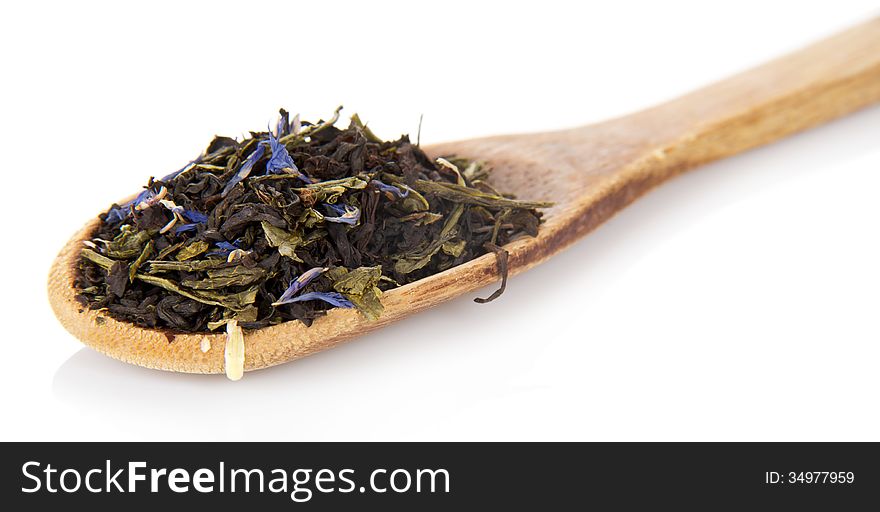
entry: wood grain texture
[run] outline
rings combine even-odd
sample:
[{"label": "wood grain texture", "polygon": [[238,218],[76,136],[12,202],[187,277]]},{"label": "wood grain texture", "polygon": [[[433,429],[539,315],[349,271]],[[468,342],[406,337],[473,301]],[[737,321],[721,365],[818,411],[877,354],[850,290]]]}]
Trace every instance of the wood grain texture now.
[{"label": "wood grain texture", "polygon": [[[512,192],[522,199],[557,201],[555,207],[548,209],[538,237],[509,244],[511,274],[516,274],[540,263],[583,236],[650,189],[680,173],[704,163],[747,150],[855,111],[880,100],[880,17],[800,51],[646,111],[594,125],[551,133],[492,137],[445,144],[427,148],[432,156],[454,154],[488,162],[494,169],[491,182],[501,190]],[[246,371],[290,361],[325,349],[498,280],[494,256],[486,255],[453,269],[385,293],[382,300],[386,311],[378,321],[370,323],[353,310],[334,309],[307,328],[297,321],[246,333]],[[177,334],[171,342],[164,333],[119,322],[99,312],[86,310],[74,300],[73,273],[82,241],[96,226],[97,218],[72,237],[55,260],[49,278],[49,301],[62,324],[85,344],[109,356],[146,367],[193,373],[223,373],[224,334],[207,335],[212,348],[204,354],[199,348],[205,334]]]}]

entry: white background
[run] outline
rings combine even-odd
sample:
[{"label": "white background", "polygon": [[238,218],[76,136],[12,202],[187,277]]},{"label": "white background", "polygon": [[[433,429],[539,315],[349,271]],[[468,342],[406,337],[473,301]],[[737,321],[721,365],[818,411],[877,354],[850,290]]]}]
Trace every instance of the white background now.
[{"label": "white background", "polygon": [[111,202],[138,189],[149,175],[164,175],[194,157],[216,133],[232,135],[265,127],[281,105],[310,119],[327,116],[339,102],[362,115],[381,136],[414,133],[423,113],[422,144],[508,132],[542,131],[602,120],[661,102],[877,14],[876,1],[858,2],[601,2],[592,7],[578,2],[438,2],[434,4],[367,2],[211,2],[138,5],[22,2],[4,4],[2,17],[2,201],[0,384],[3,440],[878,440],[880,377],[880,234],[880,109],[875,107],[788,140],[702,168],[663,186],[548,263],[512,280],[502,299],[480,307],[467,296],[331,351],[230,382],[223,377],[171,374],[125,365],[85,349],[56,322],[46,300],[45,279],[55,253],[79,226]]}]

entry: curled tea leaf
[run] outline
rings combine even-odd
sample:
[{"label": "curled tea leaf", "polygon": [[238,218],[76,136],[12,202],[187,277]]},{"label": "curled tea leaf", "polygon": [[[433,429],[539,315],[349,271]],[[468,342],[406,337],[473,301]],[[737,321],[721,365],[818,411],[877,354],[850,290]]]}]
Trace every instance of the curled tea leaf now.
[{"label": "curled tea leaf", "polygon": [[497,267],[502,280],[500,287],[487,298],[475,298],[474,302],[482,304],[490,302],[496,299],[502,295],[506,288],[508,276],[508,259],[509,255],[508,251],[492,243],[486,243],[485,245],[486,249],[491,251],[495,254]]}]

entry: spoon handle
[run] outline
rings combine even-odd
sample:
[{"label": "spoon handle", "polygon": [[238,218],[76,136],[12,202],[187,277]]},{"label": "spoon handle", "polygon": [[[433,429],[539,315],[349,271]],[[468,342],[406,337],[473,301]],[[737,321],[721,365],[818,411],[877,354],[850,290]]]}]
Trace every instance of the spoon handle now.
[{"label": "spoon handle", "polygon": [[[701,164],[738,153],[820,124],[880,101],[880,16],[800,50],[653,108],[610,122],[619,125],[617,130],[635,155],[662,160],[646,163],[651,169],[653,181],[659,181]],[[581,140],[584,152],[594,151],[592,126],[572,130],[574,146]]]}]

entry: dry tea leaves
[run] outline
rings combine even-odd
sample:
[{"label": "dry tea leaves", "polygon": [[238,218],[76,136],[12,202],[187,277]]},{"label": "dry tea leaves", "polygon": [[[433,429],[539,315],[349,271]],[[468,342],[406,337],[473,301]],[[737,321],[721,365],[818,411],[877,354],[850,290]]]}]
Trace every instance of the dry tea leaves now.
[{"label": "dry tea leaves", "polygon": [[433,161],[405,136],[395,141],[382,141],[355,115],[346,129],[338,128],[339,108],[328,121],[306,122],[282,110],[279,121],[267,132],[253,132],[242,140],[216,136],[198,158],[161,179],[151,178],[134,200],[113,206],[99,217],[102,221],[83,250],[75,283],[80,301],[92,309],[105,309],[112,317],[147,327],[187,332],[205,332],[227,326],[227,367],[235,377],[244,361],[241,328],[254,329],[296,319],[307,324],[333,307],[355,308],[371,321],[382,316],[382,292],[434,274],[493,251],[503,278],[501,288],[486,300],[497,298],[506,286],[507,254],[503,246],[521,236],[535,236],[542,218],[538,210],[550,203],[518,200],[498,193],[485,182],[490,173],[482,164],[452,157]]},{"label": "dry tea leaves", "polygon": [[297,234],[288,232],[265,221],[262,221],[261,224],[263,231],[270,246],[277,248],[280,254],[289,258],[294,261],[302,263],[302,261],[296,254],[296,249],[303,244],[302,236]]},{"label": "dry tea leaves", "polygon": [[353,303],[357,309],[369,319],[374,320],[378,319],[384,309],[380,301],[381,291],[378,286],[382,275],[381,265],[373,267],[361,267],[351,270],[341,267],[335,267],[326,274],[332,282],[333,289],[340,293]]}]

